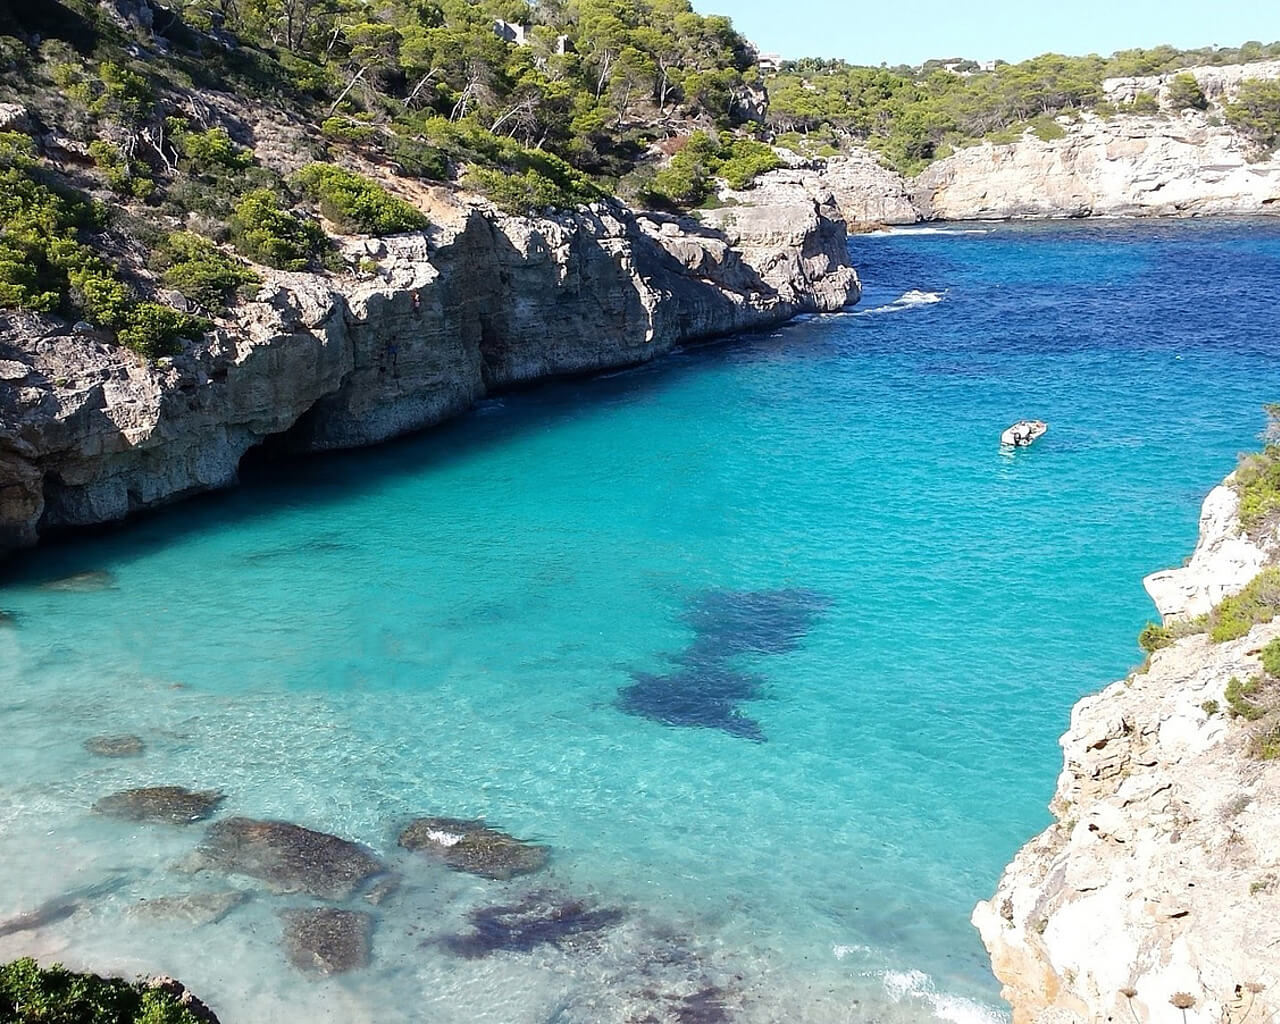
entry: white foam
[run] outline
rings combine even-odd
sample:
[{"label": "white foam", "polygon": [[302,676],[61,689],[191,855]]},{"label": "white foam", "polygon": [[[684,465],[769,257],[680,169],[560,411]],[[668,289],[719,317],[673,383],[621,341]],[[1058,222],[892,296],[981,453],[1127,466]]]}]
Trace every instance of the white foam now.
[{"label": "white foam", "polygon": [[942,301],[945,293],[932,292],[915,289],[906,292],[897,300],[895,304],[908,305],[934,304]]},{"label": "white foam", "polygon": [[867,946],[858,944],[838,944],[832,947],[833,954],[837,960],[842,960],[851,954],[868,954],[872,952],[871,948]]},{"label": "white foam", "polygon": [[464,837],[464,835],[449,832],[441,830],[428,830],[426,834],[428,839],[434,843],[447,848],[457,845]]},{"label": "white foam", "polygon": [[904,971],[884,970],[880,975],[883,986],[889,997],[896,1003],[911,1001],[925,1004],[936,1018],[954,1024],[1008,1024],[1007,1016],[994,1008],[964,997],[939,991],[930,976],[919,970],[912,969]]},{"label": "white foam", "polygon": [[916,289],[911,289],[904,293],[892,302],[881,306],[860,310],[856,310],[850,315],[859,316],[895,312],[941,303],[946,297],[946,292],[935,292]]}]

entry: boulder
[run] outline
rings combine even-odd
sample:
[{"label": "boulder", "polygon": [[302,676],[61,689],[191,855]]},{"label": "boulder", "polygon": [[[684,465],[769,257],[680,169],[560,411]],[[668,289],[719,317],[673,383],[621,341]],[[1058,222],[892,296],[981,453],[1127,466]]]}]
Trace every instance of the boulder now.
[{"label": "boulder", "polygon": [[178,921],[194,926],[216,923],[248,899],[248,893],[235,889],[215,892],[198,892],[141,900],[131,906],[130,912],[138,917],[151,920]]},{"label": "boulder", "polygon": [[373,919],[369,913],[329,908],[284,909],[279,915],[284,923],[284,946],[290,963],[301,971],[324,974],[337,974],[367,966],[370,960]]},{"label": "boulder", "polygon": [[425,817],[414,820],[400,834],[399,845],[408,850],[425,853],[441,861],[452,869],[496,880],[505,880],[542,869],[547,863],[549,852],[547,847],[526,842],[486,825],[483,821],[435,817]]},{"label": "boulder", "polygon": [[209,869],[256,878],[277,892],[304,893],[318,898],[339,901],[349,898],[364,887],[368,881],[385,872],[385,865],[365,847],[336,836],[312,830],[291,823],[235,817],[221,821],[212,826],[197,851],[193,865],[197,870]]},{"label": "boulder", "polygon": [[86,751],[96,756],[111,758],[139,757],[144,752],[145,746],[143,741],[140,737],[133,735],[104,735],[89,738],[84,741],[83,746]]},{"label": "boulder", "polygon": [[126,790],[100,799],[92,806],[95,812],[108,816],[137,822],[179,824],[183,825],[209,818],[226,797],[219,791],[192,791],[180,786],[160,786]]},{"label": "boulder", "polygon": [[112,588],[115,584],[114,576],[109,572],[102,570],[89,570],[43,582],[39,588],[48,591],[83,593],[96,592]]}]

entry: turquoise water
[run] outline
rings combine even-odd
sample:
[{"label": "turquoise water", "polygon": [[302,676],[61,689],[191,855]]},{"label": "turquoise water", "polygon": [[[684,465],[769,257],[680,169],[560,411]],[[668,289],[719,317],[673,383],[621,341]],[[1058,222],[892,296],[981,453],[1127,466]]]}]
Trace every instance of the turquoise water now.
[{"label": "turquoise water", "polygon": [[[1262,428],[1261,404],[1280,395],[1272,325],[1280,226],[1104,223],[885,234],[852,242],[867,291],[858,310],[679,354],[646,368],[505,397],[440,430],[380,448],[256,470],[242,490],[185,504],[103,536],[45,548],[11,568],[0,601],[18,620],[0,632],[0,918],[104,879],[112,886],[45,926],[0,937],[0,956],[31,952],[101,969],[170,971],[207,996],[225,1020],[444,1022],[996,1020],[1004,1011],[968,915],[1020,844],[1045,825],[1070,705],[1139,660],[1133,636],[1152,613],[1140,577],[1190,554],[1200,500]],[[318,980],[289,967],[280,946],[279,908],[309,904],[230,879],[254,897],[215,924],[156,923],[134,913],[144,898],[227,887],[227,878],[182,870],[203,828],[118,823],[89,813],[93,800],[125,787],[167,784],[223,789],[229,814],[285,819],[367,843],[401,873],[401,886],[375,912],[372,964],[351,974]],[[419,813],[478,818],[553,847],[547,871],[504,883],[453,873],[395,850],[398,827]],[[589,939],[463,960],[443,943],[476,907],[517,902],[532,890],[622,910],[622,920]],[[148,747],[140,759],[95,759],[81,742],[100,733],[137,733]],[[997,435],[1011,421],[1032,415],[1052,425],[1033,449],[1001,455]],[[40,582],[87,570],[111,574],[102,591],[44,590]]]}]

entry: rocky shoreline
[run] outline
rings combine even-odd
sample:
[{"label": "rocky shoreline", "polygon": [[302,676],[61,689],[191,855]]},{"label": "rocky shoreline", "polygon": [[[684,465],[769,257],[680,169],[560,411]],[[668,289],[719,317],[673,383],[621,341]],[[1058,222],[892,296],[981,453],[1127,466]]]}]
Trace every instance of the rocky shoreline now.
[{"label": "rocky shoreline", "polygon": [[[1280,636],[1280,623],[1264,623],[1237,639],[1215,644],[1203,633],[1187,636],[1152,654],[1149,666],[1077,703],[1063,741],[1064,767],[1050,808],[1057,821],[1018,852],[991,899],[978,905],[973,915],[1017,1024],[1125,1020],[1199,1024],[1273,1020],[1280,1008],[1280,762],[1250,757],[1248,731],[1225,714],[1228,681],[1256,675],[1261,647]],[[1249,537],[1239,526],[1236,492],[1222,485],[1205,502],[1197,551],[1185,568],[1149,576],[1145,584],[1167,622],[1201,613],[1251,580],[1263,565],[1274,563],[1277,536]]]},{"label": "rocky shoreline", "polygon": [[859,298],[859,280],[849,261],[844,220],[829,194],[814,182],[796,183],[783,176],[760,182],[752,206],[707,212],[699,220],[634,212],[614,202],[543,218],[510,217],[446,188],[426,188],[417,199],[433,225],[425,232],[382,239],[345,238],[343,248],[363,267],[359,277],[262,271],[264,286],[204,340],[172,358],[150,363],[87,329],[28,312],[4,314],[0,326],[0,556],[35,543],[48,531],[107,523],[186,496],[233,485],[244,453],[268,440],[282,451],[308,452],[368,445],[443,422],[490,394],[548,378],[637,365],[689,343],[784,322],[800,313],[836,312]]}]

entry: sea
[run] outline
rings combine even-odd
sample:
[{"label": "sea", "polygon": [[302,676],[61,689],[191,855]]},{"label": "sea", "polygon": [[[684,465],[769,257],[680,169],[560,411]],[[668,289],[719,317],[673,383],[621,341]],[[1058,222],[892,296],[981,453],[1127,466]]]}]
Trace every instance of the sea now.
[{"label": "sea", "polygon": [[[106,973],[177,975],[228,1023],[479,1024],[998,1023],[1009,1014],[969,916],[1021,844],[1046,826],[1071,706],[1141,661],[1135,634],[1155,613],[1140,581],[1191,554],[1201,500],[1260,439],[1264,404],[1280,399],[1275,310],[1280,223],[1219,220],[985,224],[890,231],[850,240],[865,292],[852,309],[677,352],[636,369],[559,382],[489,400],[451,424],[372,449],[246,466],[241,488],[184,502],[103,533],[56,540],[0,569],[0,960],[24,955]],[[358,843],[386,866],[385,884],[336,899],[277,888],[199,856],[212,826],[235,817],[292,823]],[[475,821],[546,850],[542,869],[508,878],[485,878],[398,843],[402,828],[423,815]],[[354,910],[369,934],[367,965],[329,974],[289,953],[287,910]],[[121,790],[158,785],[222,793],[209,819],[179,824],[124,821],[93,806]],[[1029,449],[1001,450],[1000,432],[1025,417],[1046,420],[1049,431]],[[138,738],[134,756],[104,757],[85,747],[97,736]]]}]

